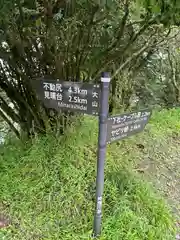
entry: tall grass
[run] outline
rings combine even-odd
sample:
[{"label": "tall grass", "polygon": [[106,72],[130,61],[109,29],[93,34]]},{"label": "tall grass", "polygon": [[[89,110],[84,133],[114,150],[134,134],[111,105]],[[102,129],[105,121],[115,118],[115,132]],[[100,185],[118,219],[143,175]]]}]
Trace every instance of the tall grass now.
[{"label": "tall grass", "polygon": [[[11,219],[11,225],[7,228],[1,229],[0,238],[7,240],[30,240],[34,239],[53,240],[73,240],[90,239],[92,226],[94,208],[95,192],[96,161],[97,131],[97,121],[89,117],[85,117],[81,123],[70,127],[67,132],[66,136],[58,139],[52,135],[45,136],[34,139],[32,143],[21,144],[20,142],[14,141],[0,147],[0,165],[1,169],[0,176],[0,187],[1,197],[0,212]],[[133,163],[140,156],[135,151],[134,142],[136,137],[127,141],[123,141],[119,144],[113,144],[108,147],[105,174],[105,188],[103,202],[103,226],[101,240],[174,240],[175,236],[174,221],[169,209],[163,199],[156,193],[152,186],[139,177],[132,169]],[[160,118],[158,113],[154,118],[159,122],[164,122],[164,118]],[[156,128],[154,119],[151,124],[152,128]],[[144,134],[149,136],[149,131]]]}]

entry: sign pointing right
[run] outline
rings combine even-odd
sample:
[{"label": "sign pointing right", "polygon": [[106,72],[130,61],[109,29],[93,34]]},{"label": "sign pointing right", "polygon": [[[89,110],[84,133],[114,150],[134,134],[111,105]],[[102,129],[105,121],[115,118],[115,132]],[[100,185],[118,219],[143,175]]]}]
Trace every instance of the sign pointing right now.
[{"label": "sign pointing right", "polygon": [[106,141],[109,145],[109,143],[123,139],[136,134],[140,132],[144,129],[150,118],[151,114],[151,110],[145,109],[147,110],[141,110],[137,112],[130,113],[119,115],[113,116],[108,118],[107,123],[107,139]]}]

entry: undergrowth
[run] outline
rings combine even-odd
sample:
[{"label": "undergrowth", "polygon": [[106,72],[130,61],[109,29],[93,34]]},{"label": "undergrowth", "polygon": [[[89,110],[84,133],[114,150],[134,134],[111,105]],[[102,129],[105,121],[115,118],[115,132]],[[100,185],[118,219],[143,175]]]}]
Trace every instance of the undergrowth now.
[{"label": "undergrowth", "polygon": [[[8,228],[1,229],[0,238],[6,240],[31,240],[35,239],[52,240],[72,240],[91,239],[91,233],[94,209],[95,191],[96,162],[97,140],[97,121],[90,117],[84,117],[82,123],[70,127],[66,135],[58,139],[51,135],[40,137],[33,140],[33,143],[21,143],[17,141],[12,141],[0,147],[0,187],[1,197],[0,210],[2,214],[10,219],[11,224]],[[159,137],[169,134],[171,128],[167,127],[174,121],[173,128],[178,128],[177,121],[173,120],[176,116],[180,114],[176,109],[169,112],[156,113],[149,126],[144,133],[130,139],[108,146],[105,173],[105,186],[103,202],[103,224],[101,240],[168,240],[175,239],[175,230],[173,217],[165,201],[156,192],[151,185],[146,182],[137,174],[133,170],[134,162],[141,157],[136,151],[135,143],[139,138],[146,142],[152,144],[152,136]]]}]

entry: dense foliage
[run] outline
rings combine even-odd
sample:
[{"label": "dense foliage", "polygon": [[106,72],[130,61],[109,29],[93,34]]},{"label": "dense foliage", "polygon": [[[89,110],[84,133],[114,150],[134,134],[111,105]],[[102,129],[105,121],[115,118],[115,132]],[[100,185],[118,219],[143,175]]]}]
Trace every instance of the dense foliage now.
[{"label": "dense foliage", "polygon": [[[145,66],[139,72],[135,78],[134,90],[136,94],[140,99],[139,104],[141,106],[148,105],[154,106],[167,107],[178,106],[180,103],[180,57],[179,53],[180,49],[179,40],[179,36],[177,35],[167,44],[158,49],[148,60]],[[177,29],[175,30],[178,33]]]},{"label": "dense foliage", "polygon": [[[20,133],[13,125],[12,121],[18,123],[23,131],[29,136],[33,133],[38,132],[46,132],[49,127],[48,121],[57,128],[57,123],[63,118],[55,113],[55,117],[52,118],[49,110],[43,108],[37,99],[33,91],[31,81],[37,77],[46,76],[51,76],[55,78],[89,81],[98,81],[102,71],[110,71],[112,75],[112,82],[110,112],[116,107],[125,109],[130,107],[130,100],[133,94],[136,93],[137,85],[142,83],[137,77],[143,68],[147,68],[147,60],[160,49],[167,45],[176,34],[172,30],[175,25],[179,26],[180,7],[178,1],[130,0],[120,1],[116,0],[102,1],[78,0],[74,1],[56,0],[47,1],[33,0],[9,0],[5,2],[1,0],[0,3],[1,8],[0,13],[0,54],[1,58],[0,67],[0,115],[11,127],[18,137],[20,137]],[[141,86],[147,90],[146,78],[148,82],[150,77],[144,76],[145,83]],[[14,103],[14,108],[10,107],[8,103]]]}]

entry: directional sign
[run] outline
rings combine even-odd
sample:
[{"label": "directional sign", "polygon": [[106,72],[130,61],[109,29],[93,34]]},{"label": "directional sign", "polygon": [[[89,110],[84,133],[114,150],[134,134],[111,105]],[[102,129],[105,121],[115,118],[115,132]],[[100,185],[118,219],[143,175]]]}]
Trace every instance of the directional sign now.
[{"label": "directional sign", "polygon": [[109,143],[120,140],[133,135],[142,131],[145,127],[151,115],[151,111],[149,110],[141,110],[141,111],[125,114],[120,115],[116,116],[109,117],[107,123],[107,143]]},{"label": "directional sign", "polygon": [[71,111],[80,112],[87,114],[94,115],[98,115],[99,109],[100,87],[100,85],[94,84],[85,83],[77,82],[63,82],[58,80],[46,79],[41,79],[37,80],[37,78],[33,83],[34,86],[38,96],[40,100],[44,103],[45,107],[49,108],[56,109],[57,111],[61,109],[61,108],[66,109]]}]

